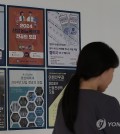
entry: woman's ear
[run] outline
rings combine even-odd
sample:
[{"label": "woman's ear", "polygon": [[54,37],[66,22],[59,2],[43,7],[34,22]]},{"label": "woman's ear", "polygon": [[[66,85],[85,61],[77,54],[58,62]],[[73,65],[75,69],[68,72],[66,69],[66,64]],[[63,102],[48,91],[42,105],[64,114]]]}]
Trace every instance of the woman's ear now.
[{"label": "woman's ear", "polygon": [[100,82],[100,87],[103,89],[101,90],[105,90],[111,82],[113,78],[114,68],[109,68],[111,69],[106,70],[101,74],[99,78]]}]

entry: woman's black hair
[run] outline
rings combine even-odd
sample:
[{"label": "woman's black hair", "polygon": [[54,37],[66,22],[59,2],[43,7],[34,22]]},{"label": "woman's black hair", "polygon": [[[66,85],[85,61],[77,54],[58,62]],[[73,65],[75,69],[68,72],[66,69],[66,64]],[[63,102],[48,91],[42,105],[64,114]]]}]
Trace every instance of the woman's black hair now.
[{"label": "woman's black hair", "polygon": [[74,130],[74,124],[77,116],[78,104],[78,98],[80,90],[80,79],[88,80],[89,79],[93,77],[96,77],[102,74],[102,73],[110,68],[116,68],[119,64],[119,59],[117,55],[113,49],[106,44],[102,42],[93,42],[88,44],[81,50],[81,51],[78,58],[76,71],[74,75],[69,82],[64,92],[62,99],[62,110],[65,123],[67,127],[71,132],[75,133]]}]

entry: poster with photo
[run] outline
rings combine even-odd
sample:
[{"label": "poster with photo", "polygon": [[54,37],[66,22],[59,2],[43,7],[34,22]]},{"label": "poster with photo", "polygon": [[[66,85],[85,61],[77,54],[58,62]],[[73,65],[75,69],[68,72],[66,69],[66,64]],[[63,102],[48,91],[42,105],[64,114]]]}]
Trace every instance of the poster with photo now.
[{"label": "poster with photo", "polygon": [[45,46],[44,41],[44,9],[34,8],[24,7],[12,6],[8,6],[8,65],[23,66],[44,66],[44,50]]},{"label": "poster with photo", "polygon": [[9,114],[8,112],[9,118],[8,116],[9,124],[9,129],[21,129],[40,128],[45,128],[46,124],[45,117],[46,112],[45,107],[45,79],[44,70],[30,70],[10,69],[8,70],[9,80],[9,98],[8,102],[9,108]]},{"label": "poster with photo", "polygon": [[57,110],[58,104],[63,94],[64,90],[70,79],[75,72],[75,70],[70,70],[54,69],[48,69],[47,72],[47,92],[48,90],[47,95],[47,103],[48,103],[47,105],[48,121],[47,121],[49,129],[50,127],[54,127],[54,125],[56,117]]},{"label": "poster with photo", "polygon": [[5,22],[6,24],[5,19],[5,14],[6,14],[5,10],[5,6],[4,5],[0,5],[0,66],[4,66],[6,63],[6,42],[5,44],[6,40],[6,27]]},{"label": "poster with photo", "polygon": [[5,124],[7,124],[6,119],[6,85],[5,87],[6,81],[5,83],[6,74],[5,69],[0,69],[0,130],[2,130],[6,129],[7,125]]},{"label": "poster with photo", "polygon": [[76,67],[76,63],[77,59],[80,49],[80,35],[80,12],[65,11],[59,10],[55,10],[47,9],[46,12],[46,31],[47,29],[46,35],[47,41],[46,39],[47,47],[47,65],[50,67]]}]

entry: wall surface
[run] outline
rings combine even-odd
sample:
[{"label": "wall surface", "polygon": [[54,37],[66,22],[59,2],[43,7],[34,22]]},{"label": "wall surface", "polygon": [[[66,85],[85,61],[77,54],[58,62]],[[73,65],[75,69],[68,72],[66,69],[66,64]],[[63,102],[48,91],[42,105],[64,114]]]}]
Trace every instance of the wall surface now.
[{"label": "wall surface", "polygon": [[[0,4],[11,5],[25,6],[32,7],[36,7],[52,9],[68,10],[81,12],[81,43],[82,47],[87,43],[91,42],[92,41],[102,41],[107,43],[116,51],[120,58],[120,1],[118,0],[73,0],[58,0],[60,1],[52,0],[26,0],[22,1],[18,0],[0,0]],[[115,71],[114,77],[113,81],[106,92],[108,94],[114,96],[120,101],[120,86],[119,82],[120,74],[120,67],[118,67]],[[32,133],[39,134],[50,134],[52,133],[52,129],[38,129],[34,130],[8,131],[0,131],[0,134],[34,134]]]}]

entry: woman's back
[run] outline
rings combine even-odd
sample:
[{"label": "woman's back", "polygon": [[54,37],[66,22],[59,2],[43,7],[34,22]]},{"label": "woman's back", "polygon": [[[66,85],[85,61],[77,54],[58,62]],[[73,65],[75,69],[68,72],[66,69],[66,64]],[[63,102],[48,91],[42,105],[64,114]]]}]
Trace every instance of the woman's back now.
[{"label": "woman's back", "polygon": [[120,134],[120,107],[118,101],[113,97],[104,94],[101,92],[104,92],[107,88],[111,82],[113,78],[114,70],[119,64],[119,59],[117,55],[113,49],[106,44],[102,42],[92,42],[83,47],[78,57],[77,65],[75,73],[70,80],[66,87],[63,95],[62,100],[58,108],[58,112],[56,121],[55,125],[54,134],[72,134],[70,133],[77,134]]},{"label": "woman's back", "polygon": [[[120,106],[117,100],[113,97],[109,96],[97,91],[91,89],[87,90],[88,89],[83,89],[79,91],[79,97],[78,106],[77,117],[74,126],[75,134],[120,134]],[[71,134],[73,133],[69,131],[65,124],[63,117],[62,110],[62,108],[61,101],[58,107],[58,111],[55,126],[53,134]],[[116,122],[116,127],[115,125]]]}]

